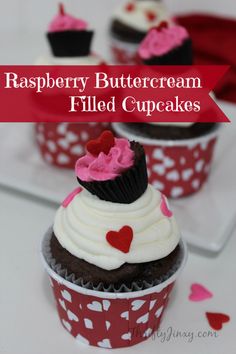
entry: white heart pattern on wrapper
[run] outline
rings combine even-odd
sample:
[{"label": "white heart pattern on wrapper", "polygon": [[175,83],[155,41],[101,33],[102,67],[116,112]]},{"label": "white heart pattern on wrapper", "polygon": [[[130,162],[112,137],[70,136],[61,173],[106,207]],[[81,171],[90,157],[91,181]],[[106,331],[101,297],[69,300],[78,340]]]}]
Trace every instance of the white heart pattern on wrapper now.
[{"label": "white heart pattern on wrapper", "polygon": [[87,305],[88,309],[90,309],[92,311],[102,312],[102,305],[101,303],[97,301],[93,301],[93,302]]},{"label": "white heart pattern on wrapper", "polygon": [[147,313],[137,319],[136,323],[140,324],[141,323],[147,323],[149,318],[149,313]]},{"label": "white heart pattern on wrapper", "polygon": [[67,311],[65,303],[65,301],[61,299],[59,299],[59,303],[62,308],[66,311]]},{"label": "white heart pattern on wrapper", "polygon": [[64,291],[61,291],[61,294],[63,298],[69,302],[72,302],[72,298],[70,293],[66,290],[62,290]]},{"label": "white heart pattern on wrapper", "polygon": [[72,311],[68,310],[67,313],[68,319],[71,321],[79,322],[79,319],[78,318]]},{"label": "white heart pattern on wrapper", "polygon": [[120,337],[124,340],[130,340],[131,338],[131,332],[129,332],[124,334]]},{"label": "white heart pattern on wrapper", "polygon": [[163,311],[164,307],[165,306],[161,306],[155,313],[156,318],[159,318]]},{"label": "white heart pattern on wrapper", "polygon": [[152,310],[157,301],[158,300],[152,300],[150,301],[149,310]]},{"label": "white heart pattern on wrapper", "polygon": [[94,301],[91,303],[87,305],[88,309],[90,309],[92,311],[102,312],[103,308],[106,311],[108,311],[110,306],[110,301],[108,300],[103,300],[102,303],[98,302],[99,301]]},{"label": "white heart pattern on wrapper", "polygon": [[132,311],[136,311],[138,310],[144,305],[145,301],[141,300],[136,300],[132,302]]},{"label": "white heart pattern on wrapper", "polygon": [[78,334],[76,337],[77,340],[82,343],[88,345],[90,344],[88,340],[84,337],[82,335]]},{"label": "white heart pattern on wrapper", "polygon": [[89,329],[93,329],[93,323],[90,319],[86,318],[84,320],[85,327]]},{"label": "white heart pattern on wrapper", "polygon": [[57,161],[58,163],[63,165],[69,163],[70,159],[71,158],[67,157],[69,156],[63,153],[60,153],[57,157]]},{"label": "white heart pattern on wrapper", "polygon": [[102,339],[104,340],[100,341],[97,343],[99,347],[106,348],[112,348],[111,345],[110,340],[108,339]]},{"label": "white heart pattern on wrapper", "polygon": [[106,329],[109,330],[109,329],[111,325],[112,324],[108,321],[105,321]]},{"label": "white heart pattern on wrapper", "polygon": [[126,311],[122,313],[121,314],[121,318],[123,318],[127,320],[129,319],[129,313],[130,312]]},{"label": "white heart pattern on wrapper", "polygon": [[153,330],[152,328],[148,328],[144,333],[143,335],[144,337],[148,337],[152,334]]}]

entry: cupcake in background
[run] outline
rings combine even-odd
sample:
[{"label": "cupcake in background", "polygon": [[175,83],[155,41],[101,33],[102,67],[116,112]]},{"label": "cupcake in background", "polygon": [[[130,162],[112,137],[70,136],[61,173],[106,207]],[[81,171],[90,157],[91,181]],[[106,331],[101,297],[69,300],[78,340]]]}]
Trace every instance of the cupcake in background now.
[{"label": "cupcake in background", "polygon": [[63,326],[78,340],[90,345],[106,348],[128,347],[144,341],[157,331],[175,281],[186,261],[186,248],[181,240],[178,226],[165,196],[148,184],[144,148],[137,142],[130,142],[126,139],[115,138],[110,131],[106,131],[97,139],[88,143],[86,155],[77,160],[75,171],[76,176],[83,187],[76,188],[63,202],[56,215],[53,227],[47,233],[42,244],[42,253],[44,265],[50,277],[57,305],[58,313]]},{"label": "cupcake in background", "polygon": [[[86,21],[74,17],[66,13],[63,5],[59,4],[59,12],[50,23],[48,27],[47,37],[51,50],[51,54],[43,56],[37,60],[37,65],[100,65],[104,64],[104,60],[92,52],[91,48],[94,32],[89,27]],[[49,164],[59,167],[73,169],[76,161],[84,152],[84,147],[89,140],[98,135],[107,127],[109,127],[109,123],[79,123],[75,124],[69,123],[37,123],[35,127],[36,136],[36,140],[40,150],[42,158]],[[43,104],[39,116],[43,117],[45,107]],[[34,113],[37,115],[38,111]]]},{"label": "cupcake in background", "polygon": [[69,123],[64,122],[60,123],[36,123],[35,126],[36,141],[43,159],[48,164],[61,168],[74,169],[74,165],[78,158],[84,154],[86,142],[92,138],[100,134],[105,128],[109,127],[109,123]]},{"label": "cupcake in background", "polygon": [[39,58],[37,62],[38,65],[99,65],[104,63],[104,60],[91,51],[91,47],[94,34],[94,31],[90,29],[88,23],[83,20],[66,13],[63,4],[59,4],[59,12],[49,24],[46,36],[51,50],[51,54]]},{"label": "cupcake in background", "polygon": [[[149,180],[152,184],[170,198],[177,198],[189,195],[195,193],[200,190],[209,175],[216,141],[218,137],[219,127],[216,123],[177,123],[114,123],[113,128],[118,136],[134,140],[140,141],[145,148],[147,156],[147,161]],[[192,42],[186,29],[178,25],[170,24],[163,22],[157,27],[151,29],[140,45],[138,51],[139,57],[143,64],[148,65],[191,65],[193,61],[192,48]]]},{"label": "cupcake in background", "polygon": [[180,198],[198,192],[207,180],[210,173],[216,144],[219,134],[219,126],[215,123],[121,123],[113,123],[113,128],[117,136],[140,141],[144,147],[146,152],[147,163],[149,180],[152,185],[170,198]]},{"label": "cupcake in background", "polygon": [[160,25],[160,23],[164,21],[171,22],[170,16],[163,3],[158,0],[131,0],[124,5],[118,7],[113,15],[110,29],[111,41],[111,50],[114,62],[117,64],[139,64],[139,58],[137,54],[138,47],[140,43],[145,37],[148,32],[152,27],[156,27]]}]

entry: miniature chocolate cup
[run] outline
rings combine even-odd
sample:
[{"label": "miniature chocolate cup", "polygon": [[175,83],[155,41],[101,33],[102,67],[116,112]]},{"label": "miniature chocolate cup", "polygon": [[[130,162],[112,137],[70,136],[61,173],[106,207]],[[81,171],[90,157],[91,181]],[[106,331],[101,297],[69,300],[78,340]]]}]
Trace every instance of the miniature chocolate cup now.
[{"label": "miniature chocolate cup", "polygon": [[69,31],[48,32],[47,37],[51,47],[54,57],[77,57],[86,56],[90,54],[91,44],[94,32],[93,31],[85,30],[77,31],[79,30],[67,30]]},{"label": "miniature chocolate cup", "polygon": [[101,181],[94,181],[90,182],[82,181],[77,175],[78,182],[86,189],[91,193],[96,196],[102,200],[109,201],[114,203],[118,203],[129,204],[137,200],[145,191],[148,185],[148,180],[146,163],[145,154],[143,147],[138,143],[133,141],[131,144],[131,148],[135,154],[134,165],[113,180]]}]

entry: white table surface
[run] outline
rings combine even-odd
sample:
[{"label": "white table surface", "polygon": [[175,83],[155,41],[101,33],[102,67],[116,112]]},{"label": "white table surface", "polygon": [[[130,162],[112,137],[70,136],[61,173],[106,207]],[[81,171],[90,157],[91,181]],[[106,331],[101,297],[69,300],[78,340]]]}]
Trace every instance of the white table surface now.
[{"label": "white table surface", "polygon": [[[43,234],[52,221],[57,206],[34,199],[0,188],[0,219],[2,232],[0,238],[1,243],[0,254],[0,354],[64,354],[110,352],[79,344],[64,330],[59,322],[48,283],[39,256],[40,241]],[[142,353],[147,350],[151,353],[174,353],[178,354],[188,352],[192,354],[207,353],[221,354],[225,352],[229,354],[236,352],[236,345],[234,337],[236,328],[235,320],[236,316],[235,296],[236,288],[235,278],[236,272],[235,252],[236,248],[236,234],[235,232],[223,252],[216,258],[208,258],[190,253],[187,265],[178,282],[168,309],[163,320],[161,328],[166,331],[169,326],[176,330],[192,331],[196,334],[198,330],[206,330],[210,329],[205,317],[205,311],[216,312],[223,312],[231,316],[231,321],[218,332],[218,338],[195,339],[190,343],[185,339],[177,338],[163,343],[158,339],[154,340],[150,339],[144,343],[126,350],[116,350],[123,353]],[[213,298],[200,303],[193,303],[188,300],[190,285],[194,282],[198,282],[207,286],[214,294]]]}]

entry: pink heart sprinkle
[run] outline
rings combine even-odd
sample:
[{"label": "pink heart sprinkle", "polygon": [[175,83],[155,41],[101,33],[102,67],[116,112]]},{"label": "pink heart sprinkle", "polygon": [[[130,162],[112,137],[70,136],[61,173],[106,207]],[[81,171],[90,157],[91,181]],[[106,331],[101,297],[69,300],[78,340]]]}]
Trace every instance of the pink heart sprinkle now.
[{"label": "pink heart sprinkle", "polygon": [[168,206],[166,197],[162,194],[161,199],[161,201],[160,208],[163,215],[169,218],[172,217],[173,213],[172,212],[169,208]]},{"label": "pink heart sprinkle", "polygon": [[207,289],[202,285],[197,283],[195,283],[191,285],[191,293],[189,296],[189,300],[194,302],[198,302],[203,301],[209,298],[212,298],[213,296],[213,294]]},{"label": "pink heart sprinkle", "polygon": [[64,200],[62,203],[62,206],[65,208],[71,203],[75,196],[81,192],[82,190],[82,188],[80,187],[78,187],[70,193]]}]

